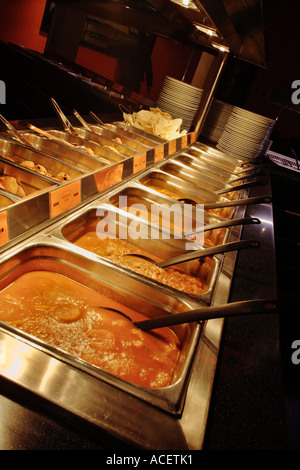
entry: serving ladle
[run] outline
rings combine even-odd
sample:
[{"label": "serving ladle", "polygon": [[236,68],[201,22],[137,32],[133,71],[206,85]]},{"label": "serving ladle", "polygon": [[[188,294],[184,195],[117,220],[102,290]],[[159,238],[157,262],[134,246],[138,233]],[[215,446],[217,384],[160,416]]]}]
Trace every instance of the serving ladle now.
[{"label": "serving ladle", "polygon": [[233,187],[225,188],[224,189],[215,191],[215,194],[219,195],[226,194],[230,192],[235,192],[233,191],[241,190],[266,184],[267,183],[266,180],[261,179],[263,180],[258,180],[251,182],[241,184]]},{"label": "serving ladle", "polygon": [[193,235],[212,230],[228,227],[242,225],[256,224],[260,224],[261,223],[259,219],[255,217],[243,217],[245,218],[228,219],[213,223],[204,225],[199,228],[200,229],[193,230],[184,234],[185,237],[187,238]]},{"label": "serving ladle", "polygon": [[256,240],[240,240],[242,241],[231,242],[224,244],[206,248],[198,250],[174,257],[168,259],[160,262],[156,261],[149,257],[145,255],[140,254],[130,253],[125,254],[125,256],[132,256],[140,258],[150,262],[156,266],[160,268],[164,268],[179,264],[185,263],[185,262],[202,258],[207,256],[234,251],[247,248],[254,248],[260,246]]},{"label": "serving ladle", "polygon": [[203,210],[207,210],[220,208],[233,207],[244,205],[250,205],[262,203],[268,203],[272,202],[272,198],[267,196],[257,196],[253,197],[226,201],[222,202],[210,203],[205,204],[198,203],[192,199],[188,198],[181,198],[177,201],[182,202],[195,205],[199,205],[203,206]]},{"label": "serving ladle", "polygon": [[219,318],[223,318],[253,314],[265,314],[276,313],[277,309],[277,302],[272,299],[257,299],[255,300],[250,300],[234,302],[216,306],[202,307],[192,310],[174,314],[170,314],[159,317],[149,319],[140,321],[134,321],[129,316],[117,309],[106,307],[98,307],[113,311],[125,317],[137,328],[144,331],[165,327],[169,327],[175,325],[208,320]]}]

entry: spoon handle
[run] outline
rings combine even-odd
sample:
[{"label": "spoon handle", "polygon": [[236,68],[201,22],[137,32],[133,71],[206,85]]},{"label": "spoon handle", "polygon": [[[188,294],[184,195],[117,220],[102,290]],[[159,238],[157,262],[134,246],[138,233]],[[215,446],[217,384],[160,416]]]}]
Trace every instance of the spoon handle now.
[{"label": "spoon handle", "polygon": [[265,180],[257,180],[257,181],[246,183],[232,187],[216,191],[215,193],[219,195],[226,194],[233,191],[245,189],[253,187],[262,185],[266,185],[267,181]]},{"label": "spoon handle", "polygon": [[198,229],[184,234],[185,237],[187,238],[196,234],[199,233],[205,232],[211,230],[227,227],[235,226],[239,225],[256,224],[260,224],[260,220],[258,218],[252,217],[244,217],[246,218],[241,218],[225,220],[223,221],[210,224],[204,225]]},{"label": "spoon handle", "polygon": [[157,264],[159,267],[164,268],[176,264],[180,264],[192,260],[204,257],[227,252],[238,250],[240,249],[257,247],[259,246],[258,242],[254,240],[242,240],[235,242],[230,242],[226,244],[214,246],[213,247],[205,248],[201,250],[194,251],[180,256],[174,257],[158,263]]},{"label": "spoon handle", "polygon": [[209,307],[205,307],[181,313],[172,314],[161,317],[151,319],[142,321],[134,322],[135,326],[142,330],[148,330],[163,327],[167,327],[180,324],[207,320],[211,319],[222,318],[251,314],[275,313],[277,310],[277,302],[273,299],[260,299],[254,300],[240,301],[223,305]]},{"label": "spoon handle", "polygon": [[214,209],[219,208],[233,207],[242,205],[246,205],[262,203],[268,203],[272,202],[272,198],[267,196],[256,196],[258,197],[253,197],[242,199],[230,201],[215,203],[204,204],[204,210]]}]

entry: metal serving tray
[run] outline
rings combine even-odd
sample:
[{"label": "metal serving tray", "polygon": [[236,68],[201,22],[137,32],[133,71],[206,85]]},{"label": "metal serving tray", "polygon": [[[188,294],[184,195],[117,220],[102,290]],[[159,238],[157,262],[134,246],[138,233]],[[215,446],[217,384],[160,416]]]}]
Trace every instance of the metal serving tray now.
[{"label": "metal serving tray", "polygon": [[183,172],[183,179],[197,185],[201,184],[206,189],[210,191],[215,191],[219,189],[223,189],[224,185],[228,182],[223,179],[219,179],[217,173],[213,175],[206,173],[203,168],[197,167],[198,160],[196,157],[194,160],[197,165],[193,166],[192,162],[186,161],[179,157],[169,159],[167,163],[162,166],[163,171],[174,175],[178,175],[180,176]]},{"label": "metal serving tray", "polygon": [[[108,138],[102,137],[102,144],[96,143],[90,140],[88,141],[80,137],[75,136],[66,132],[61,131],[53,129],[47,129],[48,133],[65,141],[66,142],[74,145],[83,146],[92,150],[94,154],[94,156],[107,159],[112,162],[117,162],[122,161],[127,157],[135,155],[136,151],[129,149],[122,145],[115,142]],[[110,150],[104,146],[112,147],[117,151],[115,152]]]},{"label": "metal serving tray", "polygon": [[102,129],[107,129],[115,133],[122,138],[129,138],[146,146],[146,147],[153,148],[153,146],[157,146],[158,144],[162,144],[164,141],[158,138],[156,140],[155,136],[145,133],[140,132],[140,133],[137,132],[138,130],[130,127],[123,123],[104,123],[103,126],[92,126],[92,128],[96,133],[99,131],[101,132]]},{"label": "metal serving tray", "polygon": [[[84,171],[71,164],[64,162],[62,159],[53,157],[44,152],[44,148],[36,149],[32,149],[20,143],[16,143],[12,141],[4,139],[0,139],[0,156],[6,159],[12,159],[14,163],[20,165],[26,161],[30,161],[37,165],[41,165],[52,175],[54,180],[57,181],[56,178],[60,173],[66,173],[71,179],[79,177],[83,175]],[[52,179],[50,175],[46,177]],[[29,134],[23,134],[26,136]]]},{"label": "metal serving tray", "polygon": [[158,167],[158,169],[150,170],[140,178],[139,182],[146,188],[153,189],[174,199],[189,198],[200,204],[219,202],[224,202],[229,200],[221,196],[219,196],[205,189],[202,189],[202,185],[198,186],[176,176],[167,173]]},{"label": "metal serving tray", "polygon": [[[88,233],[97,233],[103,238],[110,237],[118,240],[122,238],[126,235],[126,241],[135,246],[137,250],[140,249],[160,258],[166,259],[185,254],[187,251],[197,249],[201,250],[203,247],[195,242],[190,242],[183,238],[179,239],[174,238],[174,234],[164,233],[160,231],[154,234],[158,238],[151,238],[151,228],[148,223],[144,223],[140,238],[135,239],[128,237],[130,224],[137,219],[126,212],[125,214],[109,204],[104,204],[100,204],[94,203],[87,208],[83,209],[73,217],[64,221],[53,230],[49,232],[50,235],[69,242],[73,244],[82,236]],[[95,255],[101,259],[107,259],[107,262],[123,272],[127,271],[129,275],[137,278],[141,277],[147,282],[154,285],[158,289],[170,290],[174,296],[178,295],[188,299],[190,296],[204,302],[209,303],[213,294],[213,290],[216,280],[220,264],[220,257],[211,257],[212,261],[210,271],[203,281],[204,287],[203,293],[197,295],[179,291],[160,282],[151,279],[145,275],[139,274],[116,263],[107,258]],[[201,279],[201,267],[202,263],[196,260],[181,264],[181,268]],[[102,238],[97,240],[97,247],[101,247]],[[87,257],[91,253],[80,248]],[[111,223],[110,227],[105,225]],[[163,239],[164,235],[169,237]],[[101,224],[103,220],[105,224]]]},{"label": "metal serving tray", "polygon": [[[10,176],[14,177],[23,188],[27,196],[28,196],[40,190],[49,188],[56,183],[52,180],[37,173],[30,170],[26,170],[18,165],[11,162],[7,162],[0,159],[0,175]],[[19,197],[19,201],[23,198]]]},{"label": "metal serving tray", "polygon": [[0,189],[0,209],[5,208],[11,205],[15,202],[19,201],[20,198],[19,197],[15,197],[13,194],[9,193],[4,190]]},{"label": "metal serving tray", "polygon": [[103,167],[111,163],[109,160],[94,157],[82,151],[78,148],[73,148],[68,145],[46,138],[46,137],[27,132],[28,133],[23,133],[24,137],[28,140],[31,145],[38,150],[50,155],[65,163],[76,167],[86,172],[90,172]]},{"label": "metal serving tray", "polygon": [[[25,273],[36,271],[48,271],[60,274],[71,280],[97,292],[112,300],[129,307],[150,317],[176,313],[191,309],[195,304],[163,288],[157,289],[152,285],[128,273],[117,270],[110,264],[91,254],[87,255],[73,245],[54,238],[47,238],[42,236],[27,246],[13,250],[11,254],[5,255],[0,265],[0,291]],[[197,323],[179,325],[173,328],[181,344],[179,357],[169,386],[160,388],[150,388],[135,385],[50,345],[39,339],[27,334],[16,327],[7,324],[1,320],[1,329],[21,342],[24,340],[31,348],[40,350],[46,355],[62,361],[72,367],[90,375],[97,380],[98,395],[102,394],[102,383],[109,384],[113,389],[114,394],[119,390],[175,415],[182,412],[191,364],[199,338],[201,330],[201,325]],[[37,366],[34,372],[34,376],[39,383],[43,383],[47,374],[51,374],[51,370],[45,370]],[[29,364],[23,369],[16,369],[13,379],[19,382]],[[2,370],[3,375],[11,373],[9,363],[5,363]],[[80,393],[81,382],[77,382],[76,387],[76,393]],[[126,409],[126,401],[118,405]],[[55,374],[51,379],[55,381]]]},{"label": "metal serving tray", "polygon": [[[138,218],[149,221],[149,213],[151,216],[151,224],[174,233],[179,239],[185,236],[185,230],[182,224],[182,218],[176,217],[177,209],[179,216],[185,213],[181,209],[180,203],[176,204],[174,210],[174,200],[163,198],[157,193],[139,185],[133,184],[111,195],[109,200],[112,205],[125,211],[129,210],[122,204],[126,201],[127,207],[134,205],[134,210],[139,204],[140,208]],[[196,237],[198,242],[202,243],[204,246],[212,244],[206,241],[211,235],[213,231],[217,235],[216,244],[218,245],[227,242],[231,230],[223,227],[218,229],[204,231],[201,236]],[[204,215],[203,221],[204,225],[220,221],[221,220],[208,213]],[[192,218],[186,223],[191,227],[190,234],[195,231],[195,227],[197,223],[197,217],[194,218],[192,212]],[[175,214],[174,217],[169,218],[164,216],[165,212],[160,207],[164,204],[168,213],[168,208],[170,208],[170,215]],[[118,207],[121,200],[122,208]],[[158,206],[155,208],[153,212],[153,206]],[[152,216],[154,212],[154,218]]]},{"label": "metal serving tray", "polygon": [[86,129],[76,127],[75,129],[79,136],[87,140],[95,142],[103,146],[103,137],[109,139],[113,145],[116,143],[115,139],[122,140],[119,143],[129,151],[131,156],[134,151],[141,152],[149,150],[151,147],[143,144],[124,135],[122,136],[103,127],[90,126],[91,130],[90,131]]},{"label": "metal serving tray", "polygon": [[[129,123],[125,122],[113,122],[114,126],[119,129],[120,128],[128,132],[132,133],[132,135],[137,136],[136,138],[140,137],[145,138],[150,141],[152,142],[152,146],[162,144],[166,142],[167,141],[153,134],[151,134],[136,127],[130,125]],[[105,124],[106,128],[107,124]]]},{"label": "metal serving tray", "polygon": [[206,175],[221,184],[225,184],[231,180],[235,175],[231,172],[225,171],[221,171],[218,167],[201,159],[195,155],[189,154],[188,151],[185,151],[176,156],[171,160],[177,161],[197,170],[202,172],[202,174]]},{"label": "metal serving tray", "polygon": [[200,171],[178,162],[169,160],[168,162],[160,166],[160,169],[166,173],[175,176],[196,186],[200,187],[202,191],[205,190],[211,192],[213,192],[224,187],[224,184],[217,184],[214,180],[211,181],[203,175]]},{"label": "metal serving tray", "polygon": [[223,153],[216,149],[208,146],[202,143],[197,142],[189,147],[188,152],[190,155],[194,155],[200,159],[228,172],[235,173],[239,167],[247,161],[247,159],[239,159]]}]

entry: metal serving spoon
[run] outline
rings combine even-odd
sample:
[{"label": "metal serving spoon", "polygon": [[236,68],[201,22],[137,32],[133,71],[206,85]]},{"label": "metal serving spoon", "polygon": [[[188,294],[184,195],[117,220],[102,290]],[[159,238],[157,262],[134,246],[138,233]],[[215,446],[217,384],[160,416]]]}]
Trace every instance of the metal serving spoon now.
[{"label": "metal serving spoon", "polygon": [[264,185],[267,183],[266,180],[259,180],[247,183],[246,183],[239,185],[233,186],[235,187],[223,188],[225,189],[215,191],[215,194],[220,195],[235,191],[249,188],[257,186]]},{"label": "metal serving spoon", "polygon": [[132,253],[125,254],[125,256],[132,256],[140,258],[150,262],[160,268],[163,268],[179,264],[204,257],[213,255],[237,250],[241,249],[258,247],[259,245],[257,241],[253,240],[241,240],[241,241],[226,243],[228,244],[219,245],[187,253],[186,254],[174,257],[161,262],[158,262],[149,257],[145,255]]},{"label": "metal serving spoon", "polygon": [[258,196],[257,197],[253,197],[228,201],[212,203],[204,204],[198,203],[192,199],[188,198],[181,198],[177,201],[182,202],[195,205],[203,205],[203,210],[207,210],[219,208],[233,207],[243,205],[248,205],[262,203],[268,203],[272,202],[272,198],[270,197]]},{"label": "metal serving spoon", "polygon": [[204,307],[180,313],[170,314],[160,317],[139,321],[134,321],[126,314],[116,309],[107,307],[98,307],[116,312],[128,319],[137,328],[144,331],[164,327],[168,327],[176,325],[213,319],[222,318],[252,314],[256,314],[275,313],[277,310],[277,302],[273,299],[258,299],[254,300],[240,301],[226,304],[208,307]]},{"label": "metal serving spoon", "polygon": [[166,268],[170,266],[174,266],[176,264],[180,264],[207,256],[215,255],[221,253],[227,253],[230,251],[240,250],[244,248],[257,248],[260,244],[255,240],[241,240],[236,242],[224,243],[224,245],[220,245],[214,246],[207,248],[203,248],[202,250],[198,250],[168,259],[164,261],[157,261],[145,255],[141,255],[137,253],[126,253],[125,256],[132,256],[146,260],[153,264],[159,268]]},{"label": "metal serving spoon", "polygon": [[218,222],[205,225],[200,228],[196,230],[194,230],[184,234],[186,238],[187,238],[193,235],[204,232],[221,228],[235,226],[240,225],[259,224],[261,223],[259,219],[254,217],[244,217],[246,218],[229,219]]}]

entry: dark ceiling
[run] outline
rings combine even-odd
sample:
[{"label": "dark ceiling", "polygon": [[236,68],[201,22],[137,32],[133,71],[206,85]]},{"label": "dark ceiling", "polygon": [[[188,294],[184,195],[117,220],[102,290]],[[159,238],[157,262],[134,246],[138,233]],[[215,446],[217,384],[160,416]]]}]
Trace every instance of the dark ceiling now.
[{"label": "dark ceiling", "polygon": [[[179,0],[100,0],[96,1],[84,0],[57,0],[56,3],[68,4],[74,8],[84,10],[88,15],[117,22],[126,26],[135,27],[141,30],[148,31],[180,43],[191,43],[196,46],[213,49],[212,42],[229,47],[231,53],[236,57],[260,66],[266,66],[265,47],[265,28],[264,21],[263,0],[200,0],[193,0],[194,9],[182,7],[178,4]],[[213,39],[197,29],[194,24],[204,25],[216,29],[219,37]]]}]

